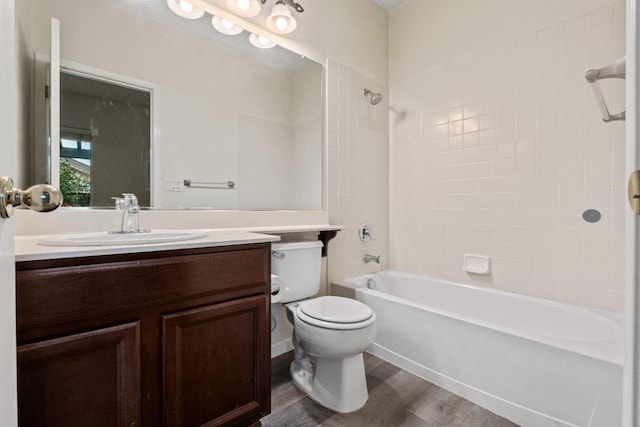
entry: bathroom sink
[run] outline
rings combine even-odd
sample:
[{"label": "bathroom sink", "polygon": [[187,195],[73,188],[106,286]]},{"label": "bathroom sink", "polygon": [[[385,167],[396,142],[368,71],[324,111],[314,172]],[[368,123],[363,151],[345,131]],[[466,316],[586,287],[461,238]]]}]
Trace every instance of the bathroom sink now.
[{"label": "bathroom sink", "polygon": [[120,245],[132,245],[156,243],[166,243],[190,240],[206,237],[209,233],[202,231],[168,230],[154,230],[150,231],[133,233],[111,233],[105,232],[74,234],[51,237],[46,237],[39,240],[37,244],[45,246],[97,246]]}]

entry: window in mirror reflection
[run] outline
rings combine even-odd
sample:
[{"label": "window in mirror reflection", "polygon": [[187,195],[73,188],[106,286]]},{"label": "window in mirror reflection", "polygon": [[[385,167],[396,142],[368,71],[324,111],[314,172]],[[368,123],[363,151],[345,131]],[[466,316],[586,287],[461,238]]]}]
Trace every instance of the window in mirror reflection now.
[{"label": "window in mirror reflection", "polygon": [[64,197],[65,204],[78,207],[87,206],[91,206],[91,140],[90,130],[72,129],[61,128],[60,159],[60,189]]},{"label": "window in mirror reflection", "polygon": [[148,90],[64,69],[60,77],[60,186],[67,206],[82,206],[103,207],[112,205],[112,197],[125,193],[135,193],[141,206],[150,206],[150,185],[151,111],[150,102],[151,94]]}]

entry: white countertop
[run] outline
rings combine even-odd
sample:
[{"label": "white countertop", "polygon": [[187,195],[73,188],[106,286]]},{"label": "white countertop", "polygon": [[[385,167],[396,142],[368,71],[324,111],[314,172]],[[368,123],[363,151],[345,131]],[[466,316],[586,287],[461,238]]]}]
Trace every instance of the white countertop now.
[{"label": "white countertop", "polygon": [[197,230],[207,232],[207,237],[191,240],[161,243],[126,245],[98,246],[44,246],[36,243],[45,235],[20,236],[15,238],[15,254],[16,262],[94,256],[162,251],[172,250],[223,246],[280,241],[280,236],[251,232],[243,230],[210,229],[212,230]]},{"label": "white countertop", "polygon": [[311,225],[279,226],[246,227],[241,229],[240,228],[228,229],[231,230],[242,230],[259,233],[272,234],[280,234],[303,233],[309,232],[332,231],[339,231],[344,229],[344,226],[339,226],[323,224],[313,224]]},{"label": "white countertop", "polygon": [[280,234],[301,233],[327,231],[339,231],[344,227],[321,224],[319,225],[280,226],[261,227],[212,229],[200,229],[192,231],[203,231],[207,233],[207,237],[197,239],[164,243],[157,243],[126,245],[94,246],[44,246],[36,243],[43,237],[50,237],[53,235],[35,235],[15,236],[15,254],[16,262],[107,255],[161,251],[183,249],[211,247],[280,241]]}]

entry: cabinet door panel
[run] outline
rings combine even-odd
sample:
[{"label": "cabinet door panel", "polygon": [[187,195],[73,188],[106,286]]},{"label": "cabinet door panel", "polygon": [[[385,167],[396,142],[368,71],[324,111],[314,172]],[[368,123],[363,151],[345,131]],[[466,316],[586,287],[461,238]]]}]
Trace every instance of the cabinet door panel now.
[{"label": "cabinet door panel", "polygon": [[262,295],[163,316],[163,410],[165,426],[215,426],[235,423],[246,424],[258,421],[261,415],[268,413],[270,406],[270,374],[268,349],[269,331],[267,323],[267,298]]},{"label": "cabinet door panel", "polygon": [[109,426],[140,426],[140,380],[139,321],[126,324],[21,346],[17,348],[18,371],[19,415],[21,427],[38,426]]}]

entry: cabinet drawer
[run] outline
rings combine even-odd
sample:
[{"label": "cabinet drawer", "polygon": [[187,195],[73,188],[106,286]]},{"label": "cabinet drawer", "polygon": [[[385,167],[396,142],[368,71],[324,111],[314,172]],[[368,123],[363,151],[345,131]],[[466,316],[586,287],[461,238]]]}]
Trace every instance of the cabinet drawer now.
[{"label": "cabinet drawer", "polygon": [[17,330],[32,328],[119,312],[124,312],[145,307],[208,296],[215,300],[222,300],[268,292],[269,274],[269,257],[268,244],[260,248],[137,259],[132,255],[130,260],[58,267],[40,268],[31,270],[18,268],[16,276],[17,312]]}]

